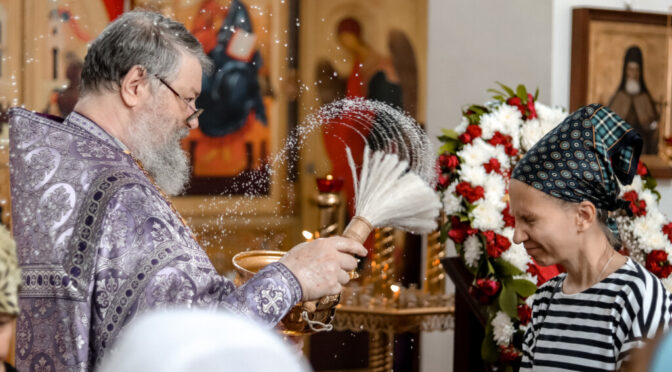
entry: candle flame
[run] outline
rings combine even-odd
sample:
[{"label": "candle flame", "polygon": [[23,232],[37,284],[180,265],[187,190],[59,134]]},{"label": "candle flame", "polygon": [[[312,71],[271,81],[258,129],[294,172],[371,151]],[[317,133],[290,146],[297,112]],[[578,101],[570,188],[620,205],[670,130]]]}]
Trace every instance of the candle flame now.
[{"label": "candle flame", "polygon": [[395,293],[399,292],[400,288],[398,285],[392,284],[390,287],[391,290]]},{"label": "candle flame", "polygon": [[309,241],[313,240],[313,236],[314,237],[312,233],[306,230],[305,229],[302,233],[303,237],[308,241]]}]

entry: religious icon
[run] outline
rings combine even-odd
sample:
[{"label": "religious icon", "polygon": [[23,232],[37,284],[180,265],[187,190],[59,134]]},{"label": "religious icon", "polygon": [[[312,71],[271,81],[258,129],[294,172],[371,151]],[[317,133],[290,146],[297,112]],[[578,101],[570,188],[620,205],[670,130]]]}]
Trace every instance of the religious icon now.
[{"label": "religious icon", "polygon": [[636,46],[631,46],[626,52],[624,59],[622,77],[618,89],[610,100],[608,106],[615,112],[633,126],[636,131],[643,137],[644,141],[643,154],[656,154],[658,141],[658,125],[659,115],[656,108],[656,104],[647,88],[646,84],[644,80],[642,54],[641,49]]},{"label": "religious icon", "polygon": [[574,110],[580,106],[591,103],[600,103],[610,107],[613,111],[624,119],[642,136],[644,143],[642,158],[656,177],[668,177],[672,175],[664,159],[665,147],[663,139],[669,136],[670,129],[664,114],[665,110],[667,73],[668,69],[666,15],[617,11],[598,9],[575,9],[573,17],[572,59],[570,110]]},{"label": "religious icon", "polygon": [[[375,50],[365,39],[362,23],[352,17],[345,17],[339,21],[336,30],[338,44],[351,56],[351,69],[346,79],[338,78],[334,68],[328,60],[323,59],[317,63],[316,80],[320,82],[318,94],[323,104],[342,97],[355,98],[359,97],[379,101],[408,112],[414,115],[417,107],[417,68],[412,44],[402,30],[391,29],[388,33],[388,55]],[[340,125],[326,126],[323,132],[324,144],[332,166],[332,174],[344,180],[346,200],[352,200],[354,194],[351,172],[346,160],[345,149],[346,144],[350,149],[355,160],[361,160],[364,143],[362,137],[350,129],[351,125]],[[351,118],[336,118],[340,121],[354,120]]]},{"label": "religious icon", "polygon": [[268,59],[270,52],[270,43],[268,31],[270,21],[263,13],[270,14],[268,1],[232,1],[202,0],[188,17],[193,20],[188,27],[203,45],[205,52],[214,64],[214,72],[203,75],[203,89],[195,105],[205,110],[199,121],[199,129],[193,130],[182,144],[191,157],[193,172],[191,185],[186,194],[227,194],[268,195],[270,191],[270,176],[267,161],[270,152],[272,119],[269,121],[269,112],[275,100],[269,84],[270,71]]}]

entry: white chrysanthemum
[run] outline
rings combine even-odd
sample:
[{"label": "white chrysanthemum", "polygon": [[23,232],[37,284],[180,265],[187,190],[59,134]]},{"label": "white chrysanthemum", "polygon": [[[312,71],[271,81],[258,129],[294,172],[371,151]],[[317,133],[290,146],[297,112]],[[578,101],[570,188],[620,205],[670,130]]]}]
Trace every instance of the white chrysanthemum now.
[{"label": "white chrysanthemum", "polygon": [[464,259],[467,264],[472,267],[475,267],[479,260],[483,252],[482,245],[481,241],[477,234],[468,236],[463,245],[464,251]]},{"label": "white chrysanthemum", "polygon": [[456,127],[454,130],[458,133],[461,134],[465,131],[469,124],[469,120],[464,116],[462,116],[461,121]]},{"label": "white chrysanthemum", "polygon": [[647,213],[650,213],[654,211],[658,212],[658,204],[656,196],[649,190],[645,189],[638,193],[639,199],[645,201]]},{"label": "white chrysanthemum", "polygon": [[501,123],[499,122],[497,117],[490,113],[480,116],[480,124],[482,131],[482,137],[486,140],[490,140],[496,131],[501,131]]},{"label": "white chrysanthemum", "polygon": [[512,143],[515,148],[520,148],[519,139],[520,127],[522,124],[522,116],[520,112],[516,107],[506,104],[502,104],[497,109],[492,112],[493,120],[498,123],[497,128],[502,134],[512,136]]},{"label": "white chrysanthemum", "polygon": [[500,206],[500,212],[505,208],[505,204],[501,205],[499,204],[504,202],[502,201],[506,193],[506,182],[502,176],[494,172],[486,175],[485,183],[483,184],[484,190],[484,198],[487,202],[492,203],[495,205]]},{"label": "white chrysanthemum", "polygon": [[504,146],[490,146],[490,155],[486,163],[490,161],[490,159],[495,158],[500,164],[500,169],[504,170],[510,168],[510,157],[506,153]]},{"label": "white chrysanthemum", "polygon": [[470,166],[463,164],[458,172],[459,179],[463,182],[469,182],[473,186],[484,186],[487,178],[487,174],[482,166]]},{"label": "white chrysanthemum", "polygon": [[667,290],[667,291],[672,292],[672,275],[670,276],[668,276],[668,277],[661,280],[664,286]]},{"label": "white chrysanthemum", "polygon": [[627,192],[633,190],[637,192],[638,194],[644,189],[643,186],[643,182],[641,176],[637,175],[635,175],[631,184],[622,186],[620,196],[621,196]]},{"label": "white chrysanthemum", "polygon": [[497,345],[503,346],[507,346],[511,343],[512,339],[515,329],[509,316],[502,311],[498,311],[496,315],[492,320],[493,332],[493,338]]},{"label": "white chrysanthemum", "polygon": [[513,276],[513,279],[521,279],[529,281],[535,285],[536,287],[538,279],[536,275],[533,275],[527,272],[524,273],[520,275],[517,275]]},{"label": "white chrysanthemum", "polygon": [[529,120],[524,123],[521,128],[521,146],[523,151],[527,151],[543,137],[545,133],[539,121],[535,119]]},{"label": "white chrysanthemum", "polygon": [[462,159],[462,165],[465,165],[473,167],[479,166],[479,167],[488,162],[493,152],[493,146],[482,140],[482,138],[476,138],[470,144],[466,144],[462,149],[457,155]]},{"label": "white chrysanthemum", "polygon": [[525,272],[528,268],[528,264],[532,262],[530,257],[525,249],[522,245],[518,244],[512,244],[509,249],[504,252],[501,257],[506,261],[510,263],[521,271]]},{"label": "white chrysanthemum", "polygon": [[660,231],[658,232],[652,233],[641,236],[640,240],[643,244],[648,250],[650,253],[650,250],[654,250],[658,249],[663,250],[666,248],[667,237]]},{"label": "white chrysanthemum", "polygon": [[459,181],[460,180],[456,180],[444,191],[443,205],[445,213],[449,216],[463,211],[464,208],[462,202],[464,198],[460,195],[455,194],[455,188]]},{"label": "white chrysanthemum", "polygon": [[474,203],[478,205],[471,212],[473,219],[471,226],[476,229],[479,229],[483,231],[500,229],[504,224],[501,213],[505,206],[503,202],[496,203],[485,200],[480,200]]},{"label": "white chrysanthemum", "polygon": [[554,128],[559,124],[566,118],[567,114],[564,109],[557,107],[550,107],[540,103],[535,102],[535,107],[541,126],[545,133],[546,133]]},{"label": "white chrysanthemum", "polygon": [[661,230],[662,226],[661,218],[662,214],[658,213],[651,213],[644,216],[636,217],[632,223],[632,230],[640,244],[637,247],[647,253],[657,249],[664,249],[667,238],[664,235]]}]

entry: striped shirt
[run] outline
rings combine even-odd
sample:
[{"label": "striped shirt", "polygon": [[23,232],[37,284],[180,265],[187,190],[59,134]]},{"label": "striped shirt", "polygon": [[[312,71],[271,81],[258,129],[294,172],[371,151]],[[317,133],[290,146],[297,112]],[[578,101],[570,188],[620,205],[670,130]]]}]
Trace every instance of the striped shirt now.
[{"label": "striped shirt", "polygon": [[538,289],[533,298],[532,317],[524,336],[523,345],[523,356],[520,371],[613,371],[618,369],[633,349],[641,347],[646,339],[653,338],[660,327],[667,329],[672,317],[671,311],[672,295],[664,287],[660,280],[629,257],[623,266],[597,284],[579,293],[569,295],[563,293],[562,287],[566,274],[561,274],[550,280]]}]

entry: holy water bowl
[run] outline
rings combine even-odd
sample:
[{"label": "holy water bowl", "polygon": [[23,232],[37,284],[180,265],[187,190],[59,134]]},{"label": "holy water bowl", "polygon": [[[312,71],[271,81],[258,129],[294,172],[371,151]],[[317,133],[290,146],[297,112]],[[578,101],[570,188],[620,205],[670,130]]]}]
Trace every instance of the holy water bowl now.
[{"label": "holy water bowl", "polygon": [[[311,334],[322,331],[327,331],[332,329],[331,323],[335,313],[335,306],[339,303],[339,295],[323,297],[317,301],[300,302],[293,307],[280,323],[283,333],[287,335],[298,336]],[[286,252],[282,251],[264,250],[256,250],[238,253],[234,256],[232,261],[237,273],[234,282],[236,286],[240,286],[255,275],[260,270],[267,265],[276,262],[282,258]]]}]

